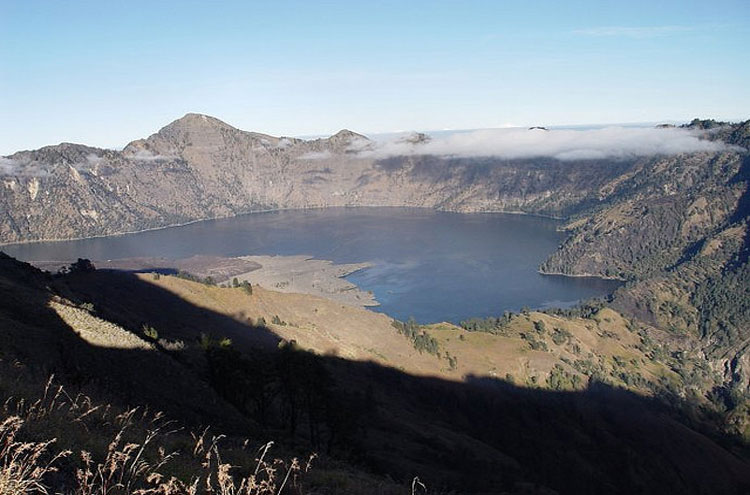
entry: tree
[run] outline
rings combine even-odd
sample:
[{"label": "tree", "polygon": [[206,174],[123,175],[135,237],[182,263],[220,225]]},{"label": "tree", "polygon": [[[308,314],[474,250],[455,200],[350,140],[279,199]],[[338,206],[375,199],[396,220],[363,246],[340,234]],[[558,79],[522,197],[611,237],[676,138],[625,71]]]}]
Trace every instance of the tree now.
[{"label": "tree", "polygon": [[75,262],[69,265],[60,269],[59,272],[60,274],[85,273],[90,273],[95,271],[96,269],[89,259],[78,258],[79,259]]}]

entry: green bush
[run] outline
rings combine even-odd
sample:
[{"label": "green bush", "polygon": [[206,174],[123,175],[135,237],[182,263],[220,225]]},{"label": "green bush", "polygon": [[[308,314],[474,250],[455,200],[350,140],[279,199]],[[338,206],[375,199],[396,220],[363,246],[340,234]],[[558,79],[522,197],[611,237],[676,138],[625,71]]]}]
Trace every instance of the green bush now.
[{"label": "green bush", "polygon": [[539,320],[534,322],[534,328],[537,333],[543,336],[546,332],[546,326],[544,322],[545,321]]},{"label": "green bush", "polygon": [[410,317],[405,324],[397,320],[392,320],[392,326],[397,329],[397,331],[411,340],[415,348],[421,353],[425,351],[439,357],[440,353],[439,348],[439,343],[422,329],[420,325],[415,321],[413,317]]},{"label": "green bush", "polygon": [[144,335],[145,336],[149,339],[153,341],[157,341],[159,337],[158,336],[158,331],[152,326],[145,324],[142,327],[142,331]]}]

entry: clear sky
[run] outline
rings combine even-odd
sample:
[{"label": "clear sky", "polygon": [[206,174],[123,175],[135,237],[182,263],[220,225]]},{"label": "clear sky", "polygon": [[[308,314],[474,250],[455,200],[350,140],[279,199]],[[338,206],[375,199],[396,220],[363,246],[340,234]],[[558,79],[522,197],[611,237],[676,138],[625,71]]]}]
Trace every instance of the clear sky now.
[{"label": "clear sky", "polygon": [[189,111],[210,114],[240,128],[280,135],[328,134],[344,127],[367,133],[407,130],[688,120],[696,116],[735,120],[750,118],[750,0],[672,1],[651,0],[527,1],[290,1],[74,1],[0,0],[0,154],[66,141],[113,148],[149,134]]}]

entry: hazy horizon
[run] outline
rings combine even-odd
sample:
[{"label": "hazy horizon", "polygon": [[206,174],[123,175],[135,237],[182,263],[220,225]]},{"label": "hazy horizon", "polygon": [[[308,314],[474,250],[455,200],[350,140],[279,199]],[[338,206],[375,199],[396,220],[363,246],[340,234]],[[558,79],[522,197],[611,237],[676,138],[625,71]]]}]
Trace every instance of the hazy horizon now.
[{"label": "hazy horizon", "polygon": [[0,0],[0,139],[0,155],[67,141],[111,148],[148,135],[189,111],[211,115],[242,129],[289,136],[331,135],[343,127],[370,135],[406,130],[475,129],[539,126],[571,126],[647,122],[686,122],[695,117],[734,121],[750,117],[750,94],[745,90],[750,71],[745,48],[750,37],[750,3],[735,0],[707,3],[695,1],[604,3],[589,0],[561,3],[541,1],[520,3],[473,1],[461,3],[435,2],[288,2],[269,4],[231,0],[219,3],[134,1],[116,5],[86,0],[58,2]]},{"label": "hazy horizon", "polygon": [[[402,129],[377,132],[369,132],[351,128],[347,129],[343,128],[324,134],[307,134],[303,135],[286,133],[277,134],[276,137],[287,137],[306,140],[312,140],[329,137],[343,130],[353,131],[377,142],[384,143],[417,133],[423,133],[432,138],[444,138],[454,135],[490,131],[528,130],[534,127],[543,127],[552,131],[589,131],[615,128],[626,129],[649,129],[662,124],[678,126],[689,123],[692,119],[684,121],[672,120],[659,120],[647,122],[588,123],[582,124],[545,125],[541,123],[526,125],[498,127],[447,129]],[[34,148],[4,150],[0,149],[0,157],[6,157],[15,153],[37,149],[48,146],[54,146],[66,143],[83,145],[103,149],[120,151],[130,143],[136,140],[143,139],[158,132],[162,128],[180,118],[175,118],[141,136],[133,136],[124,141],[114,145],[98,145],[78,140],[54,142],[43,144]],[[270,134],[261,129],[247,129],[241,128],[215,115],[210,116],[242,131]],[[745,121],[749,118],[740,118],[736,119],[728,119],[725,121],[735,123]],[[193,113],[198,112],[186,112],[183,116]],[[700,116],[700,118],[712,118]]]}]

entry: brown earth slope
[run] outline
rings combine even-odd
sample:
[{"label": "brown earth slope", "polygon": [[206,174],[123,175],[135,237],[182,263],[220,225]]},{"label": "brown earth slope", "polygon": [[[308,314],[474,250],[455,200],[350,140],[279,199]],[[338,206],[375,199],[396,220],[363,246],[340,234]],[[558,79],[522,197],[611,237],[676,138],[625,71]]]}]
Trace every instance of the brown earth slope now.
[{"label": "brown earth slope", "polygon": [[[602,371],[623,369],[627,360],[641,360],[637,337],[612,310],[599,310],[592,319],[569,319],[538,313],[516,316],[499,335],[472,333],[445,326],[422,329],[441,341],[441,348],[458,357],[458,369],[450,369],[446,355],[419,354],[386,317],[311,296],[215,287],[167,276],[86,270],[52,278],[11,259],[0,256],[0,316],[3,321],[3,362],[35,372],[53,372],[74,391],[77,386],[99,391],[124,406],[141,405],[165,409],[171,416],[192,424],[219,424],[226,431],[268,435],[281,444],[302,446],[328,453],[314,486],[322,493],[394,493],[382,483],[354,484],[353,480],[387,475],[405,485],[417,474],[432,490],[458,493],[521,492],[535,486],[550,493],[665,493],[734,493],[747,487],[747,466],[741,446],[683,415],[677,402],[672,409],[642,396],[593,382],[587,389],[569,390],[542,382],[551,361],[592,351],[611,358],[600,363]],[[528,387],[492,379],[491,374],[507,370],[519,381],[529,369]],[[333,343],[340,356],[322,356],[299,350],[300,345],[326,352]],[[646,378],[665,372],[646,363],[639,363]],[[251,406],[268,391],[266,415]],[[531,341],[548,341],[549,351],[531,349]],[[355,476],[325,468],[336,461]],[[66,434],[64,447],[80,448]],[[459,374],[486,371],[490,378]],[[297,340],[298,345],[280,345],[282,338]],[[276,318],[260,327],[258,319]]]}]

